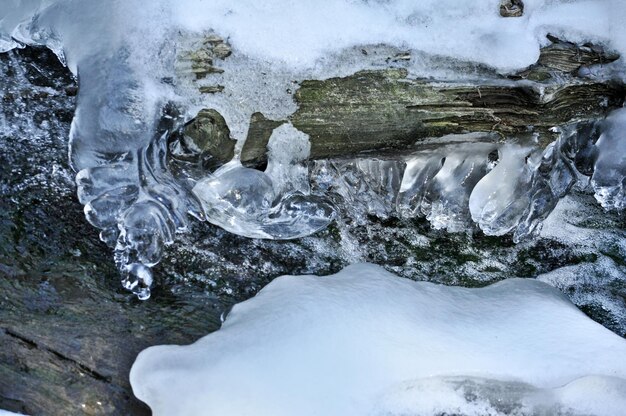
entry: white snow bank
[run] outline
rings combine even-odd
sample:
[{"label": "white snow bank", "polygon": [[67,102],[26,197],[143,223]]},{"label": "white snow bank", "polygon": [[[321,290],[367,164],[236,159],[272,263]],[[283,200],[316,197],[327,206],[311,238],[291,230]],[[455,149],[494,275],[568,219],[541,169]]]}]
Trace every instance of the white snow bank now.
[{"label": "white snow bank", "polygon": [[19,416],[23,414],[21,414],[15,413],[3,410],[0,409],[0,416]]},{"label": "white snow bank", "polygon": [[[179,31],[203,32],[211,30],[228,39],[238,53],[259,61],[281,63],[294,70],[300,71],[327,64],[319,59],[355,46],[386,44],[390,46],[486,64],[503,71],[521,69],[535,62],[541,46],[547,43],[546,34],[553,33],[575,42],[591,41],[608,44],[622,54],[626,54],[626,32],[622,24],[626,14],[626,4],[620,0],[526,0],[523,17],[503,19],[499,14],[499,0],[460,1],[456,0],[325,0],[314,2],[283,0],[256,1],[242,0],[235,2],[228,0],[156,0],[148,3],[136,0],[105,3],[93,0],[9,0],[0,7],[0,51],[17,46],[10,37],[29,43],[53,43],[71,57],[69,66],[75,71],[82,58],[107,48],[111,53],[121,46],[127,47],[138,71],[143,64],[146,74],[152,73],[157,62],[172,44],[173,34]],[[328,77],[337,68],[327,68]]]},{"label": "white snow bank", "polygon": [[546,42],[545,35],[550,32],[566,35],[572,41],[596,40],[603,41],[616,40],[615,47],[621,48],[625,36],[611,23],[622,24],[611,19],[612,13],[625,8],[622,1],[581,1],[525,0],[525,14],[520,18],[506,19],[499,15],[499,0],[464,1],[452,0],[424,0],[417,2],[412,0],[366,1],[327,0],[315,2],[297,2],[286,0],[263,1],[245,0],[234,2],[227,0],[216,0],[201,2],[186,0],[177,3],[173,13],[179,24],[193,30],[201,30],[209,27],[227,36],[239,50],[253,57],[283,61],[293,66],[308,66],[327,53],[358,45],[385,44],[484,63],[503,70],[521,68],[536,62],[540,45]]},{"label": "white snow bank", "polygon": [[519,413],[616,415],[626,406],[626,341],[586,317],[557,290],[536,280],[511,279],[480,289],[449,287],[399,278],[378,267],[366,264],[351,266],[331,277],[286,276],[276,279],[252,299],[235,306],[220,330],[188,346],[157,346],[141,352],[129,375],[136,396],[150,405],[155,415],[193,414],[198,415],[408,415],[430,415],[439,412],[475,415],[502,414],[507,409],[518,409]]}]

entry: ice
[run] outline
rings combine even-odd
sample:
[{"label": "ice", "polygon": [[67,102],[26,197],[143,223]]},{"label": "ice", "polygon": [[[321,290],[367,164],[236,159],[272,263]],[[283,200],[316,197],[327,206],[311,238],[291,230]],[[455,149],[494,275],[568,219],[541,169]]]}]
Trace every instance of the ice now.
[{"label": "ice", "polygon": [[284,276],[273,281],[255,297],[234,307],[220,330],[188,346],[154,346],[140,353],[129,375],[136,396],[150,405],[154,415],[184,414],[327,415],[486,414],[539,414],[612,415],[620,413],[626,399],[626,341],[586,317],[556,289],[531,279],[511,279],[480,289],[449,287],[399,278],[374,265],[352,265],[332,277]]},{"label": "ice", "polygon": [[315,161],[310,175],[315,189],[332,195],[336,193],[335,205],[342,206],[349,212],[348,216],[350,220],[362,224],[367,222],[366,215],[374,215],[380,218],[388,218],[393,212],[395,195],[397,194],[404,169],[404,162],[396,160],[387,160],[380,158],[369,158],[355,159],[347,158],[347,159]]},{"label": "ice", "polygon": [[310,145],[307,135],[299,131],[289,124],[284,124],[273,131],[269,141],[268,166],[264,172],[242,166],[240,162],[235,160],[225,165],[208,177],[198,182],[193,188],[193,192],[203,205],[205,215],[208,221],[234,233],[254,238],[283,239],[295,238],[311,234],[326,227],[334,217],[334,209],[320,197],[311,194],[308,179],[308,170],[304,162],[309,157]]},{"label": "ice", "polygon": [[424,193],[421,205],[421,210],[435,229],[445,229],[451,232],[459,232],[468,229],[469,220],[468,205],[470,194],[478,181],[487,173],[488,165],[488,154],[495,149],[495,145],[474,143],[470,150],[464,146],[458,151],[453,151],[446,154],[441,170],[433,177]]},{"label": "ice", "polygon": [[309,136],[297,130],[290,124],[283,124],[272,132],[268,145],[268,164],[265,173],[271,180],[275,187],[274,191],[276,195],[283,195],[289,192],[298,192],[304,194],[310,193],[310,186],[308,178],[308,168],[305,163],[309,157],[310,151],[310,146]]},{"label": "ice", "polygon": [[[468,200],[473,187],[488,171],[489,159],[488,155],[498,147],[489,134],[447,135],[440,140],[441,145],[435,148],[416,151],[404,156],[347,158],[327,161],[315,161],[311,175],[315,190],[337,195],[336,204],[347,210],[349,219],[365,224],[368,215],[384,218],[395,216],[406,218],[426,217],[435,229],[446,229],[451,232],[459,232],[467,229],[472,224],[468,208]],[[469,144],[473,139],[483,139]]]},{"label": "ice", "polygon": [[594,415],[617,415],[626,405],[626,384],[623,380],[609,377],[587,376],[576,380],[562,387],[551,389],[540,389],[528,384],[476,378],[448,377],[433,377],[406,383],[403,388],[393,392],[377,407],[383,410],[373,411],[375,415],[399,415],[415,414],[424,415],[447,414],[461,414],[465,416],[505,415],[569,415],[573,416]]},{"label": "ice", "polygon": [[[453,135],[437,138],[435,148],[428,141],[422,144],[426,149],[394,157],[362,157],[314,162],[311,174],[314,190],[336,196],[333,200],[344,211],[343,216],[363,224],[367,223],[367,215],[374,215],[382,219],[394,216],[404,219],[426,217],[433,228],[456,232],[470,231],[476,224],[486,235],[503,235],[512,232],[517,243],[535,234],[559,201],[578,183],[586,183],[591,175],[598,179],[602,175],[615,183],[624,178],[619,171],[625,163],[621,154],[608,152],[604,159],[597,157],[603,142],[597,139],[603,123],[594,121],[563,126],[556,131],[559,138],[542,149],[537,145],[536,138],[523,135],[508,138],[510,143],[498,143],[496,137],[485,133]],[[597,196],[602,192],[608,193],[608,187],[599,187],[598,182],[592,180]],[[612,192],[620,193],[620,186],[612,186]],[[614,149],[619,145],[605,144],[606,149]],[[606,167],[599,162],[615,164],[612,168]],[[601,137],[608,137],[613,130],[609,130]],[[609,126],[614,117],[608,119]]]},{"label": "ice", "polygon": [[500,155],[497,166],[481,179],[471,193],[469,200],[469,207],[472,218],[487,235],[502,235],[507,233],[517,226],[522,215],[529,203],[528,193],[533,169],[527,164],[527,156],[531,154],[532,148],[513,144],[501,146],[499,150]]},{"label": "ice", "polygon": [[[320,196],[308,191],[303,163],[273,162],[264,173],[237,164],[252,114],[259,112],[269,119],[286,119],[296,110],[293,95],[300,81],[352,74],[357,70],[399,66],[406,68],[410,77],[436,77],[462,81],[477,78],[477,65],[485,65],[503,74],[522,69],[535,62],[548,32],[577,43],[594,42],[626,55],[626,39],[620,20],[626,13],[626,6],[620,1],[527,0],[523,17],[506,19],[499,16],[497,0],[467,2],[432,0],[416,2],[409,0],[326,0],[321,2],[197,0],[143,2],[136,0],[105,2],[93,0],[5,0],[0,6],[0,51],[28,44],[49,46],[79,79],[77,105],[70,135],[70,157],[88,221],[101,230],[101,239],[115,249],[115,260],[127,283],[134,264],[154,265],[177,232],[187,230],[190,216],[208,220],[230,231],[251,237],[291,238],[315,232],[329,223],[334,211]],[[468,197],[488,166],[482,155],[450,152],[440,170],[434,158],[422,172],[425,178],[405,181],[401,200],[397,199],[402,170],[416,161],[360,161],[353,166],[346,166],[367,190],[367,210],[376,215],[426,215],[434,227],[456,232],[471,226]],[[202,108],[211,108],[222,114],[236,143],[235,159],[220,170],[198,178],[175,178],[167,167],[167,138]],[[521,226],[512,227],[514,215],[502,225],[488,223],[486,211],[502,212],[505,201],[489,207],[475,218],[487,232],[497,234],[513,228],[518,240],[534,231],[569,185],[572,172],[557,154],[540,165],[552,175],[533,174],[529,209],[521,215]],[[598,144],[599,157],[594,181],[599,198],[610,206],[620,207],[620,188],[611,172],[619,161],[609,154],[616,142],[608,132]],[[209,38],[220,40],[208,56],[216,70],[194,85],[197,73],[182,70],[185,55]],[[299,146],[269,149],[274,161],[298,158]],[[390,53],[409,52],[413,58],[401,64],[385,62]],[[197,87],[223,87],[223,93],[200,94]],[[473,63],[462,72],[455,69],[466,61]],[[361,203],[344,191],[345,200]],[[363,55],[362,48],[381,53]],[[485,205],[477,195],[475,207]],[[278,156],[280,149],[294,154]],[[560,168],[547,169],[551,162]],[[421,179],[429,181],[420,188]]]},{"label": "ice", "polygon": [[0,53],[5,52],[20,46],[20,43],[11,37],[11,32],[23,21],[31,17],[31,13],[40,5],[41,0],[5,0],[5,2],[0,10]]},{"label": "ice", "polygon": [[606,127],[599,139],[596,145],[598,150],[598,156],[595,165],[595,169],[592,178],[592,185],[595,191],[596,198],[604,208],[611,209],[622,210],[626,208],[626,109],[621,109],[612,113],[606,120]]}]

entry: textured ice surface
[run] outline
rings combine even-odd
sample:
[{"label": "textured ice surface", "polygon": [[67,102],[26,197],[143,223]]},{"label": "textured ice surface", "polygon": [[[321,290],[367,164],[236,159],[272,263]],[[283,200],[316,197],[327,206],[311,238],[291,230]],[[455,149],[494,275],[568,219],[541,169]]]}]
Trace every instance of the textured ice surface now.
[{"label": "textured ice surface", "polygon": [[[286,190],[304,185],[284,182],[296,168],[280,175],[271,165],[266,173],[248,171],[235,160],[220,172],[221,180],[209,176],[198,184],[176,180],[167,169],[167,136],[205,106],[222,113],[240,150],[252,114],[259,111],[269,118],[285,117],[296,109],[292,98],[294,81],[352,74],[355,70],[386,66],[382,55],[363,56],[360,46],[412,52],[416,58],[406,64],[411,76],[465,79],[477,76],[471,73],[455,74],[441,57],[487,65],[503,73],[523,68],[535,62],[548,32],[575,42],[599,42],[626,54],[626,36],[620,28],[626,7],[622,1],[527,0],[523,18],[501,19],[496,0],[468,2],[430,0],[417,2],[407,0],[375,1],[328,0],[314,3],[277,0],[268,2],[212,0],[102,2],[93,0],[7,0],[0,5],[0,51],[28,44],[46,45],[55,51],[81,81],[70,141],[70,156],[87,219],[101,230],[101,239],[114,248],[116,263],[124,275],[124,284],[143,298],[149,296],[150,269],[162,256],[164,246],[173,242],[176,232],[188,229],[188,215],[204,218],[242,235],[270,238],[291,238],[317,231],[332,219],[332,209],[316,195]],[[479,155],[451,153],[423,192],[415,187],[409,191],[420,197],[419,210],[436,228],[459,231],[470,224],[467,205],[471,190],[489,165]],[[534,231],[571,184],[560,156],[558,146],[539,163],[539,171],[558,175],[533,174],[530,185],[529,206],[521,215],[503,201],[483,207],[476,218],[487,233],[500,234],[513,229],[518,240]],[[175,68],[180,49],[194,50],[191,44],[209,33],[223,37],[233,46],[233,57],[220,64],[225,73],[207,76],[207,81],[219,80],[226,93],[201,96]],[[368,202],[372,211],[384,216],[392,212],[389,194]],[[597,174],[598,196],[613,201],[614,185],[604,185],[605,175]],[[597,167],[614,166],[614,158],[600,156]],[[599,144],[600,151],[616,142],[607,135]],[[372,192],[390,189],[365,180]],[[399,170],[393,163],[380,167],[380,173]],[[417,206],[408,204],[401,212],[415,211]],[[510,225],[517,216],[521,221],[517,227]],[[478,189],[487,193],[487,182]],[[473,207],[482,206],[475,196]],[[511,198],[510,190],[502,193]]]},{"label": "textured ice surface", "polygon": [[527,162],[527,156],[531,154],[531,148],[513,144],[502,146],[499,150],[500,155],[498,163],[490,173],[482,178],[473,190],[469,199],[469,207],[472,218],[487,235],[503,235],[517,226],[525,209],[530,204],[529,191],[533,169]]},{"label": "textured ice surface", "polygon": [[389,159],[378,157],[315,161],[311,176],[315,190],[339,197],[338,205],[346,206],[347,216],[361,222],[365,222],[367,214],[385,218],[395,214],[404,219],[425,217],[434,229],[444,229],[450,232],[471,231],[474,222],[486,235],[502,235],[513,231],[515,240],[519,241],[535,233],[541,223],[555,207],[558,200],[567,194],[578,180],[585,177],[578,169],[590,174],[583,166],[593,165],[597,151],[594,141],[594,123],[574,124],[564,128],[558,140],[541,149],[532,138],[517,138],[518,144],[502,144],[497,142],[493,135],[485,134],[450,135],[437,139],[438,146]]},{"label": "textured ice surface", "polygon": [[401,279],[374,265],[353,265],[330,277],[286,276],[274,280],[255,297],[234,307],[220,330],[191,345],[151,347],[140,354],[131,371],[131,382],[135,395],[150,405],[155,415],[184,414],[328,415],[405,414],[556,414],[615,415],[626,405],[626,341],[587,318],[557,290],[534,280],[511,279],[480,289],[463,289]]},{"label": "textured ice surface", "polygon": [[311,196],[306,161],[310,151],[309,137],[289,124],[284,124],[273,131],[268,144],[268,164],[265,172],[243,166],[236,160],[225,165],[206,178],[198,182],[193,188],[193,192],[203,205],[205,214],[208,221],[237,234],[255,238],[274,238],[287,239],[305,236],[326,227],[333,218],[334,209],[321,198]]},{"label": "textured ice surface", "polygon": [[611,114],[606,121],[607,126],[597,142],[598,154],[598,158],[595,165],[595,170],[592,179],[592,184],[595,190],[596,197],[603,207],[612,209],[623,210],[626,206],[626,109],[622,109]]}]

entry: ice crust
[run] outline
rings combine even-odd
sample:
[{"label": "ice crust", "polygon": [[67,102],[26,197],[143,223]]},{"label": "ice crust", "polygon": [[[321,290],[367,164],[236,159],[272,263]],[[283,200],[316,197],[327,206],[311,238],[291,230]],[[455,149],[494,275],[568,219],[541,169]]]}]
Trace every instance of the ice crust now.
[{"label": "ice crust", "polygon": [[332,277],[282,276],[271,283],[255,297],[234,307],[220,330],[188,346],[161,346],[148,348],[139,355],[129,375],[135,396],[149,404],[155,415],[183,414],[328,415],[406,415],[459,414],[470,415],[531,414],[618,415],[626,404],[626,341],[586,317],[556,289],[531,279],[509,279],[482,289],[467,289],[401,279],[372,264],[352,265]]},{"label": "ice crust", "polygon": [[[189,216],[208,220],[231,231],[252,237],[291,238],[315,232],[333,219],[333,209],[313,191],[308,193],[302,179],[291,181],[292,173],[301,178],[304,169],[268,167],[266,172],[252,172],[241,166],[238,160],[252,113],[260,112],[270,119],[284,118],[296,110],[293,99],[294,81],[347,75],[361,69],[389,67],[384,54],[361,54],[361,46],[375,51],[410,51],[414,58],[404,64],[411,77],[433,77],[467,81],[478,75],[470,71],[461,74],[450,69],[451,62],[467,61],[488,66],[503,74],[535,63],[548,32],[575,42],[599,42],[626,56],[626,36],[621,20],[626,14],[626,5],[621,1],[526,0],[523,17],[506,20],[498,15],[498,1],[327,0],[322,2],[195,0],[142,2],[138,0],[103,2],[92,0],[5,0],[0,6],[0,52],[26,44],[45,45],[55,51],[80,80],[78,102],[70,136],[70,160],[77,173],[78,194],[88,220],[101,230],[101,239],[114,248],[116,262],[124,277],[124,285],[146,299],[152,277],[149,268],[160,260],[165,245],[172,243],[176,232],[187,229]],[[453,151],[439,170],[430,158],[429,169],[415,171],[432,179],[422,191],[414,187],[406,193],[400,212],[426,215],[434,227],[456,232],[465,229],[473,218],[489,235],[513,231],[518,239],[532,232],[570,185],[567,163],[561,165],[560,148],[557,144],[552,152],[536,164],[538,170],[567,176],[530,175],[526,166],[525,179],[511,177],[508,190],[498,189],[493,180],[482,179],[490,165],[479,154]],[[195,184],[175,179],[167,168],[167,137],[201,108],[213,108],[223,115],[234,138],[238,140],[234,161]],[[193,42],[201,42],[208,33],[225,38],[234,50],[232,57],[219,63],[225,73],[208,75],[204,83],[218,82],[226,93],[201,95],[180,73],[179,50],[193,50]],[[610,151],[623,142],[616,126],[600,139],[597,167],[617,174],[601,172],[593,175],[597,194],[604,206],[623,209],[623,170]],[[508,202],[516,199],[511,185],[521,180],[530,194],[521,196],[531,203],[523,213]],[[384,213],[394,209],[393,193],[365,201],[372,211]],[[226,193],[242,193],[247,188],[263,195],[243,195],[244,204],[235,206],[223,198]],[[394,181],[376,185],[370,178],[363,181],[372,192],[398,188]],[[399,175],[403,167],[389,165],[380,169]],[[487,203],[477,196],[503,194]],[[291,131],[279,133],[297,140],[299,132]],[[357,176],[370,168],[350,166]],[[286,155],[276,166],[299,155]],[[470,192],[481,179],[473,200]],[[508,151],[502,150],[502,160],[509,160]],[[558,168],[539,169],[554,162]],[[495,169],[507,170],[508,161]]]}]

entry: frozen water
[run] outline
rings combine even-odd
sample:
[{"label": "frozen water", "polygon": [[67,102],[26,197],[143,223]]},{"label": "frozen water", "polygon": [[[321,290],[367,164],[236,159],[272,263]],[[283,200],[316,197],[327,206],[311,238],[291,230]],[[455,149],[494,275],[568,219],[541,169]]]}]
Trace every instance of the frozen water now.
[{"label": "frozen water", "polygon": [[345,207],[348,216],[364,224],[367,214],[385,218],[395,215],[405,219],[425,216],[433,228],[456,232],[471,231],[474,222],[486,235],[502,235],[513,231],[517,242],[536,233],[541,223],[552,211],[559,199],[566,195],[583,174],[580,169],[588,175],[594,171],[585,167],[592,164],[597,151],[594,141],[595,124],[575,124],[563,128],[559,139],[541,150],[532,138],[518,137],[509,144],[501,144],[491,135],[470,134],[445,136],[437,140],[438,147],[386,159],[361,157],[353,159],[315,161],[311,174],[314,190],[337,195],[336,203]]},{"label": "frozen water", "polygon": [[154,346],[140,353],[129,375],[135,395],[150,405],[155,415],[184,414],[328,415],[405,414],[536,414],[617,415],[626,403],[626,341],[587,318],[556,289],[532,279],[509,279],[479,290],[450,287],[401,279],[376,266],[364,264],[351,266],[331,277],[284,276],[274,280],[255,297],[234,307],[220,330],[189,346]]},{"label": "frozen water", "polygon": [[334,216],[334,209],[320,197],[311,196],[308,178],[308,169],[305,164],[311,147],[307,136],[289,124],[285,124],[273,131],[269,141],[268,166],[264,172],[243,166],[236,160],[225,165],[208,177],[198,182],[193,189],[193,193],[202,203],[205,215],[208,221],[237,234],[255,238],[287,239],[305,236],[324,228],[331,222]]},{"label": "frozen water", "polygon": [[487,235],[502,235],[510,231],[517,226],[524,210],[530,204],[528,193],[532,171],[527,162],[527,157],[531,152],[531,148],[513,144],[502,146],[499,150],[500,155],[497,166],[481,179],[473,190],[469,199],[469,207],[472,218]]},{"label": "frozen water", "polygon": [[597,142],[598,156],[596,161],[594,173],[592,177],[592,184],[595,191],[596,199],[606,208],[622,210],[626,207],[626,109],[622,109],[611,114],[606,121],[607,126]]},{"label": "frozen water", "polygon": [[421,209],[436,230],[444,228],[451,232],[459,232],[468,228],[468,203],[471,192],[478,181],[487,173],[488,163],[488,154],[495,149],[494,145],[474,143],[471,150],[461,148],[459,152],[453,151],[446,153],[442,167],[429,183],[421,203]]},{"label": "frozen water", "polygon": [[[449,71],[451,61],[470,61],[506,73],[535,63],[548,32],[572,41],[601,43],[625,55],[626,41],[619,18],[626,13],[623,1],[527,0],[523,18],[501,19],[496,0],[474,2],[393,0],[389,1],[326,0],[320,4],[279,0],[267,2],[212,0],[99,2],[94,0],[5,0],[0,6],[0,51],[31,44],[49,46],[81,81],[71,133],[70,156],[88,220],[101,230],[101,239],[115,249],[115,259],[127,285],[135,289],[132,264],[154,265],[176,233],[187,228],[189,214],[243,235],[267,238],[293,238],[321,229],[332,219],[333,209],[307,188],[304,164],[283,161],[300,155],[298,146],[282,148],[292,156],[278,156],[280,144],[272,150],[274,163],[264,172],[252,172],[239,165],[237,158],[245,140],[250,116],[257,111],[271,119],[284,118],[294,111],[293,91],[300,80],[346,75],[358,70],[388,66],[381,55],[362,56],[361,46],[382,50],[408,51],[418,58],[402,64],[413,77],[473,78],[477,74]],[[429,183],[420,188],[421,179],[407,180],[400,204],[394,208],[404,166],[418,166],[418,161],[358,162],[355,175],[366,173],[362,182],[367,189],[369,211],[383,217],[396,211],[426,216],[436,228],[459,232],[470,224],[468,207],[471,191],[490,165],[482,155],[450,152],[439,170],[432,159],[421,173]],[[220,111],[238,143],[233,163],[195,183],[175,179],[167,168],[167,136],[203,107]],[[503,212],[506,202],[485,206],[475,219],[488,233],[499,234],[513,228],[518,240],[533,232],[569,187],[574,173],[556,150],[539,164],[538,171],[531,180],[526,212]],[[226,61],[224,50],[209,57],[215,68],[203,82],[224,86],[223,94],[200,94],[180,72],[180,55],[209,34],[220,37],[230,44],[234,55]],[[620,208],[620,184],[615,184],[616,175],[595,173],[598,197],[608,205]],[[616,145],[608,132],[598,145],[599,157],[596,168],[612,170],[620,162],[603,150]],[[483,205],[478,196],[488,192],[487,179],[473,200],[475,208]],[[492,225],[486,212],[500,213]],[[298,133],[279,131],[295,139]],[[390,181],[378,184],[375,179],[384,177]],[[517,227],[511,225],[518,216],[522,220]],[[511,199],[510,191],[501,192]]]}]

